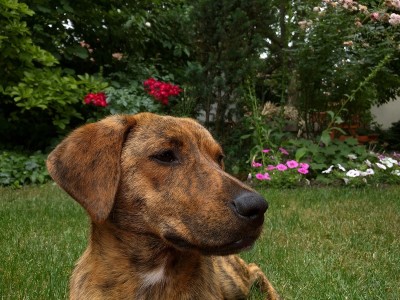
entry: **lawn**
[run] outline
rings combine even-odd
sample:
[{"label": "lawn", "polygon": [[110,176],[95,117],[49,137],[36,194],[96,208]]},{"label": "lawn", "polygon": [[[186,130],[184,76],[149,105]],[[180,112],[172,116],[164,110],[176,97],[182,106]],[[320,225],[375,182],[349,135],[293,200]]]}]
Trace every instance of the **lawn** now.
[{"label": "lawn", "polygon": [[[246,260],[258,262],[282,296],[287,299],[398,299],[400,292],[400,187],[372,188],[360,189],[332,188],[282,190],[269,190],[264,193],[270,204],[263,234],[254,248],[242,255]],[[40,187],[29,187],[17,190],[0,187],[0,299],[67,299],[68,278],[75,262],[85,248],[88,229],[88,222],[82,208],[51,183]],[[261,299],[255,292],[250,299]]]}]

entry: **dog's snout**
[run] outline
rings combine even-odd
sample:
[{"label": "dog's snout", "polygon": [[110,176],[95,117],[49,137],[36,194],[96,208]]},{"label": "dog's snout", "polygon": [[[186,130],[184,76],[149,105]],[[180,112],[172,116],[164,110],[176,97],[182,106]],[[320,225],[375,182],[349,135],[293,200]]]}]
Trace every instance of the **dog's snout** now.
[{"label": "dog's snout", "polygon": [[268,204],[264,198],[260,195],[256,193],[246,193],[240,195],[233,200],[232,205],[235,212],[239,215],[248,219],[258,219],[263,216],[268,208]]}]

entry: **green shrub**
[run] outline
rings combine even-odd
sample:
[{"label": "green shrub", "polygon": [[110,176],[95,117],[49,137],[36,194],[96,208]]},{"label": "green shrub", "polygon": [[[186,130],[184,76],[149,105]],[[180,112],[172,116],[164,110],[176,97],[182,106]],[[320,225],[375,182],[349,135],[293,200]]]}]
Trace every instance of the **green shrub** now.
[{"label": "green shrub", "polygon": [[357,140],[353,138],[350,138],[344,141],[334,140],[327,145],[322,146],[313,141],[304,139],[292,140],[291,142],[296,148],[296,159],[309,161],[312,169],[318,173],[332,165],[340,164],[347,168],[351,167],[349,164],[349,160],[348,156],[352,154],[357,156],[361,162],[371,157],[370,153],[366,147],[358,144]]},{"label": "green shrub", "polygon": [[390,128],[386,131],[384,132],[383,137],[383,141],[387,143],[388,144],[388,148],[394,150],[399,151],[400,149],[400,119],[399,121],[392,123]]},{"label": "green shrub", "polygon": [[3,144],[11,147],[20,146],[30,150],[46,149],[54,138],[64,134],[77,125],[84,122],[86,117],[82,102],[85,95],[90,92],[97,92],[102,90],[108,85],[93,76],[86,75],[82,76],[75,76],[74,71],[55,67],[59,62],[51,53],[36,45],[32,38],[31,30],[25,21],[35,14],[26,4],[13,0],[0,0],[0,128],[0,139]]},{"label": "green shrub", "polygon": [[11,96],[19,110],[13,113],[14,119],[18,119],[19,113],[31,110],[40,110],[51,117],[53,125],[64,130],[73,118],[78,118],[82,119],[82,115],[75,105],[81,103],[84,97],[88,92],[95,91],[100,91],[107,87],[107,83],[86,74],[75,79],[74,77],[63,75],[61,69],[31,69],[33,70],[24,72],[24,76],[17,85],[9,87],[5,90],[5,94]]},{"label": "green shrub", "polygon": [[139,81],[132,81],[130,85],[118,88],[111,86],[107,88],[105,92],[106,92],[108,105],[106,109],[112,114],[134,114],[145,111],[153,112],[157,112],[161,110],[161,104],[157,103],[149,95],[145,93],[143,86]]},{"label": "green shrub", "polygon": [[31,155],[20,154],[16,152],[2,151],[0,154],[0,186],[9,186],[20,187],[27,184],[42,184],[49,180],[50,178],[45,165],[46,156],[40,152],[37,152]]}]

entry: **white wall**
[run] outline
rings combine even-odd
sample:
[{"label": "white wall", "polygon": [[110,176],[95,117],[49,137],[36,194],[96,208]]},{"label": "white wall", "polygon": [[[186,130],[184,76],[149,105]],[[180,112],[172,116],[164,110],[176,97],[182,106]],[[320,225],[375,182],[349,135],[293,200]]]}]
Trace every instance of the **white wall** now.
[{"label": "white wall", "polygon": [[385,104],[378,107],[376,106],[372,107],[371,112],[374,117],[374,119],[377,123],[382,125],[382,129],[386,129],[390,127],[393,122],[396,122],[400,120],[400,98],[398,98],[398,99]]}]

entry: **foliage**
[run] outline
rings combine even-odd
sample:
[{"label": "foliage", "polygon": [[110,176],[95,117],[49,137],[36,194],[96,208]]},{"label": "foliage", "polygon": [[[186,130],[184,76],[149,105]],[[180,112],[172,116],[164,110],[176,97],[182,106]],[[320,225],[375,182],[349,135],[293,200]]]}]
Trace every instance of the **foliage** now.
[{"label": "foliage", "polygon": [[260,153],[266,147],[278,149],[279,147],[284,145],[287,140],[292,137],[290,133],[283,130],[286,124],[281,114],[268,118],[261,113],[261,108],[258,103],[258,101],[253,88],[249,87],[246,96],[246,104],[250,109],[244,117],[244,121],[250,133],[241,136],[241,139],[248,140],[253,147],[249,155],[253,157],[256,153]]},{"label": "foliage", "polygon": [[144,111],[157,112],[161,111],[161,105],[153,100],[150,96],[145,93],[143,85],[136,81],[134,81],[128,86],[124,87],[116,88],[112,86],[108,87],[105,91],[107,95],[108,106],[106,109],[111,114],[115,114],[126,113],[133,114]]},{"label": "foliage", "polygon": [[77,104],[81,104],[87,91],[101,91],[108,85],[89,75],[78,76],[78,80],[71,76],[63,76],[60,69],[35,69],[33,70],[24,72],[24,76],[16,86],[10,86],[5,90],[5,94],[11,96],[19,109],[10,115],[15,120],[19,119],[19,114],[29,110],[36,111],[39,115],[46,114],[51,118],[54,126],[64,130],[72,118],[82,118],[82,115]]},{"label": "foliage", "polygon": [[189,65],[188,74],[189,84],[193,86],[191,97],[195,98],[198,102],[198,108],[205,111],[205,123],[207,127],[214,123],[216,135],[220,137],[224,137],[224,121],[232,121],[234,115],[241,118],[240,108],[243,101],[243,92],[242,87],[246,80],[254,80],[258,71],[261,67],[259,56],[264,46],[264,34],[267,28],[266,24],[270,14],[269,5],[267,1],[254,0],[250,1],[234,0],[215,1],[207,0],[193,1],[191,13],[192,26],[191,30],[194,49],[193,63]]},{"label": "foliage", "polygon": [[2,151],[0,154],[0,186],[7,186],[20,187],[27,184],[42,184],[49,180],[50,178],[45,165],[46,156],[40,152],[37,152],[31,155],[26,155],[15,152]]},{"label": "foliage", "polygon": [[[326,1],[291,2],[287,5],[285,22],[281,23],[281,32],[288,32],[286,41],[280,44],[283,54],[279,56],[273,54],[277,52],[267,47],[266,58],[267,70],[275,69],[270,73],[265,74],[265,84],[273,90],[268,95],[295,105],[302,111],[308,133],[313,132],[314,128],[309,120],[310,113],[314,111],[332,111],[336,113],[345,102],[348,115],[356,114],[368,116],[371,105],[385,103],[395,98],[400,92],[398,88],[400,82],[399,71],[399,32],[397,27],[388,22],[390,15],[399,10],[390,4],[394,1],[338,1],[324,0]],[[360,86],[376,68],[380,63],[390,57],[379,69],[375,76]],[[278,68],[273,69],[277,57],[282,57]],[[376,20],[371,17],[373,12],[379,12],[380,19]],[[353,94],[352,101],[348,101],[348,96]]]},{"label": "foliage", "polygon": [[374,67],[366,78],[360,82],[356,88],[352,91],[350,95],[346,95],[342,102],[337,109],[336,113],[331,111],[327,111],[327,112],[331,119],[326,129],[325,128],[322,132],[320,141],[324,144],[328,145],[330,141],[330,135],[333,130],[340,131],[344,133],[340,128],[334,126],[343,122],[342,118],[340,116],[343,111],[346,110],[346,106],[356,100],[356,95],[366,87],[372,81],[376,78],[379,73],[386,65],[391,59],[391,55],[386,55],[379,63],[376,67]]},{"label": "foliage", "polygon": [[[158,73],[151,73],[142,78],[134,76],[143,69],[154,67],[158,72],[180,74],[190,53],[187,43],[187,6],[184,0],[176,0],[165,2],[154,0],[150,1],[144,0],[112,1],[114,2],[100,1],[95,2],[88,0],[81,1],[47,0],[23,0],[37,13],[28,21],[33,33],[33,40],[43,48],[49,51],[60,60],[61,65],[69,68],[80,74],[85,72],[92,73],[102,71],[105,78],[116,72],[122,72],[128,81],[136,80],[140,81],[151,76],[156,76]],[[87,16],[96,16],[91,19]]]},{"label": "foliage", "polygon": [[297,148],[295,156],[297,160],[304,160],[308,161],[313,171],[317,172],[317,174],[326,169],[331,165],[341,164],[347,168],[348,156],[352,154],[357,155],[362,161],[370,157],[368,149],[364,146],[358,144],[357,140],[353,138],[351,138],[341,141],[336,139],[327,145],[319,144],[307,139],[291,140],[292,145]]},{"label": "foliage", "polygon": [[392,123],[390,127],[383,135],[383,141],[388,144],[388,148],[394,150],[400,151],[400,119],[399,121]]},{"label": "foliage", "polygon": [[27,16],[32,16],[34,13],[26,4],[20,3],[16,0],[0,0],[0,58],[0,68],[2,71],[0,74],[0,93],[9,85],[16,84],[23,75],[24,70],[35,68],[35,64],[39,64],[48,67],[56,65],[57,61],[52,55],[35,44],[32,40],[29,28],[23,19]]},{"label": "foliage", "polygon": [[3,71],[0,75],[0,106],[1,110],[0,117],[0,137],[4,143],[23,145],[30,148],[39,149],[46,147],[51,139],[64,132],[71,123],[77,123],[76,119],[83,119],[81,111],[83,96],[89,91],[97,91],[106,87],[105,83],[95,77],[87,75],[75,77],[60,68],[56,68],[57,60],[48,52],[36,45],[32,39],[30,29],[23,19],[34,14],[26,5],[13,0],[1,0],[0,19],[1,34],[0,43],[0,67]]}]

